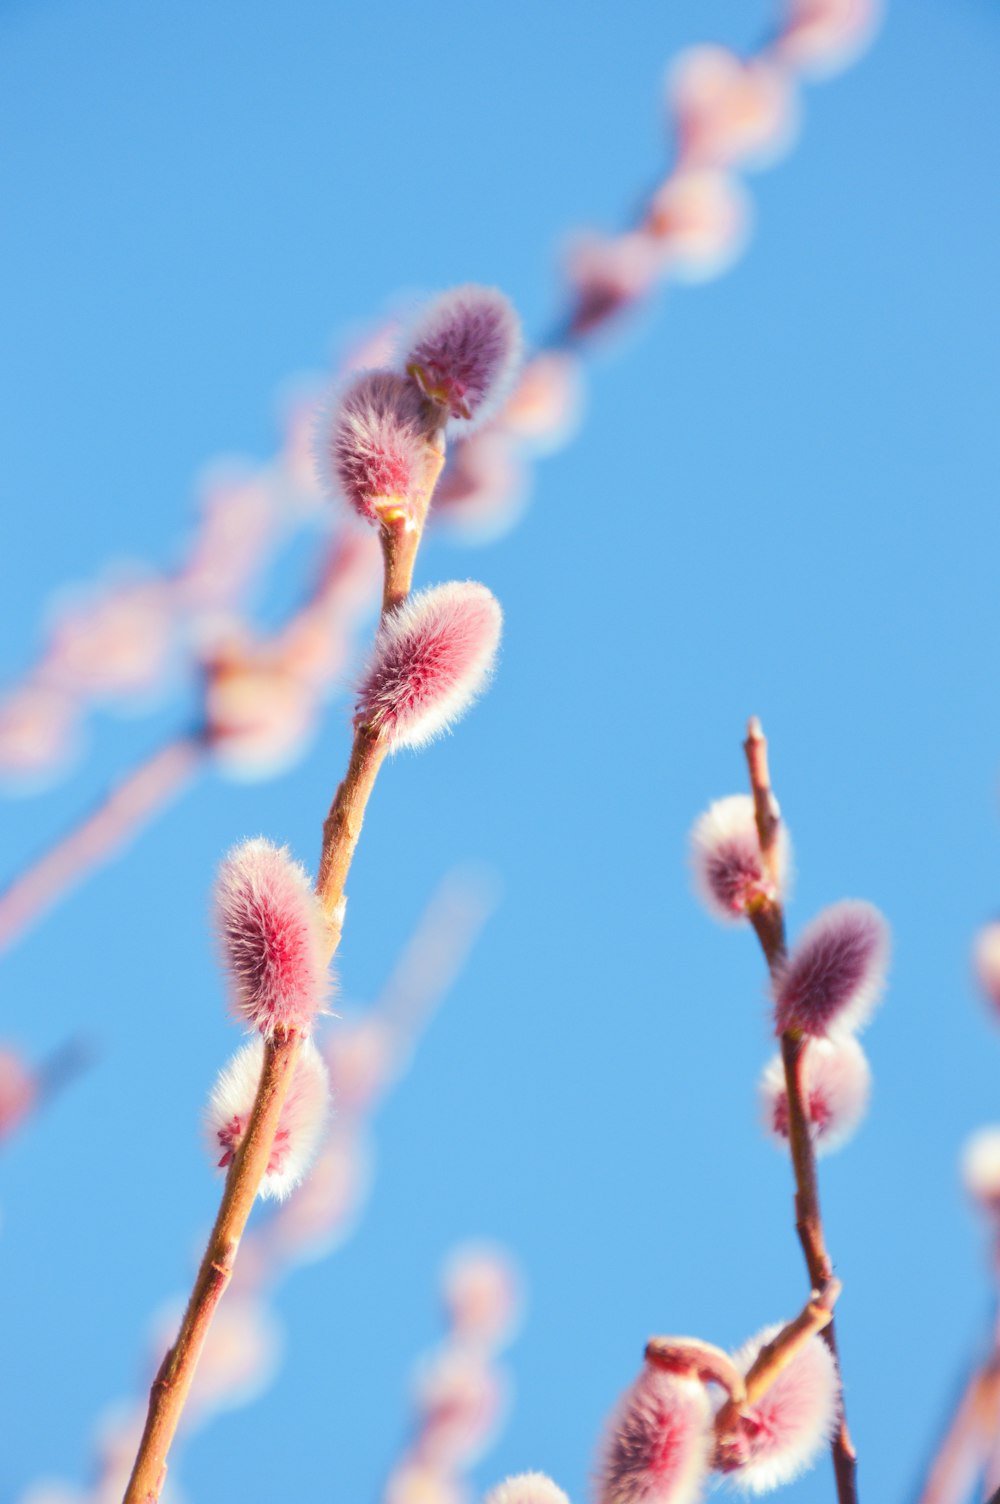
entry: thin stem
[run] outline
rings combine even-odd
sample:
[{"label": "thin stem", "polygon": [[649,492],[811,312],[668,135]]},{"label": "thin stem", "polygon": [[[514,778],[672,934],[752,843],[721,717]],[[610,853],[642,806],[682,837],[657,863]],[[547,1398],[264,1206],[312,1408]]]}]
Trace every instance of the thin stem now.
[{"label": "thin stem", "polygon": [[[780,1037],[789,1115],[789,1140],[795,1184],[795,1224],[813,1289],[823,1290],[832,1278],[832,1263],[825,1242],[814,1147],[809,1127],[803,1083],[804,1039],[795,1031],[788,1031]],[[778,893],[778,842],[780,831],[780,810],[770,783],[766,740],[759,719],[752,717],[744,744],[763,863]],[[784,917],[780,897],[759,897],[749,916],[760,943],[772,977],[776,977],[786,956]],[[839,1423],[830,1443],[839,1504],[857,1504],[857,1455],[849,1432],[841,1382]],[[833,1317],[823,1329],[823,1338],[840,1369]]]},{"label": "thin stem", "polygon": [[205,743],[194,734],[162,746],[123,779],[91,814],[12,880],[0,894],[0,950],[9,946],[36,920],[53,906],[78,879],[108,858],[138,832],[143,824],[182,789],[196,771],[206,753]]},{"label": "thin stem", "polygon": [[370,727],[363,725],[356,728],[348,770],[337,790],[324,824],[322,849],[316,888],[328,920],[330,956],[334,954],[339,944],[344,920],[346,879],[359,837],[365,811],[378,772],[386,755],[386,746]]}]

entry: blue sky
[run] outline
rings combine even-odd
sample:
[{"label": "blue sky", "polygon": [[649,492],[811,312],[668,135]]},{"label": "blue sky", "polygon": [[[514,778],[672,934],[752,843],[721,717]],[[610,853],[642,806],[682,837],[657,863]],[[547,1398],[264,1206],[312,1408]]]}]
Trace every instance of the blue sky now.
[{"label": "blue sky", "polygon": [[[893,986],[868,1039],[877,1087],[868,1125],[823,1172],[829,1235],[846,1291],[839,1321],[866,1498],[903,1500],[988,1307],[981,1236],[956,1184],[955,1157],[967,1132],[1000,1116],[1000,1040],[972,992],[967,953],[974,928],[1000,904],[1000,703],[996,694],[1000,335],[997,75],[1000,19],[989,0],[897,0],[878,45],[856,70],[806,94],[803,140],[786,163],[753,181],[759,225],[748,255],[724,281],[666,293],[644,328],[592,363],[586,422],[574,446],[541,464],[531,510],[509,537],[475,553],[438,537],[420,561],[423,581],[480,576],[505,603],[507,639],[495,688],[452,739],[386,771],[354,870],[341,976],[349,997],[371,997],[438,878],[456,859],[485,859],[502,874],[504,901],[381,1125],[377,1190],[360,1235],[330,1262],[304,1270],[280,1295],[290,1358],[265,1402],[219,1421],[186,1448],[177,1476],[192,1499],[262,1504],[282,1494],[371,1499],[405,1428],[407,1365],[435,1337],[435,1270],[456,1238],[489,1234],[516,1249],[531,1288],[527,1324],[512,1354],[518,1403],[479,1481],[538,1466],[583,1499],[599,1426],[653,1331],[693,1332],[728,1345],[795,1310],[804,1291],[786,1167],[755,1129],[755,1078],[769,1052],[761,964],[749,936],[716,930],[689,895],[685,832],[705,802],[741,787],[740,737],[749,712],[762,715],[798,860],[792,926],[844,895],[878,902],[895,929]],[[772,14],[764,0],[490,5],[169,4],[11,0],[0,6],[2,398],[0,669],[11,678],[30,660],[51,594],[121,556],[169,564],[191,516],[192,476],[217,452],[266,456],[275,444],[274,395],[287,374],[324,363],[337,338],[399,293],[472,280],[502,285],[536,333],[553,314],[560,238],[580,224],[615,228],[665,160],[661,69],[682,44],[712,38],[747,47]],[[83,1478],[94,1416],[135,1385],[142,1327],[158,1303],[182,1286],[218,1193],[198,1146],[197,1113],[216,1068],[231,1047],[205,914],[214,864],[237,837],[265,831],[310,860],[348,741],[339,703],[307,761],[284,778],[249,788],[210,778],[2,962],[8,1038],[40,1055],[83,1027],[100,1042],[100,1063],[3,1155],[2,1500],[43,1474]],[[11,873],[184,714],[169,704],[147,718],[100,721],[88,760],[71,784],[3,806],[3,870]],[[832,1496],[825,1465],[785,1494],[805,1504]]]}]

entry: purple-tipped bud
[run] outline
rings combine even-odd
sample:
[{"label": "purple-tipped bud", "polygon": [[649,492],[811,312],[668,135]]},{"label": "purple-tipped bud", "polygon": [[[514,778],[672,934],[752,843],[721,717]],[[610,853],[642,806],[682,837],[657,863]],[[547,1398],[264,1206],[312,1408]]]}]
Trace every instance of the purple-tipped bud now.
[{"label": "purple-tipped bud", "polygon": [[710,914],[720,921],[727,922],[744,919],[755,901],[780,899],[786,894],[790,864],[790,844],[784,823],[779,826],[777,853],[779,883],[777,888],[765,872],[761,856],[753,802],[749,795],[738,794],[714,801],[695,823],[691,833],[691,858],[696,891]]},{"label": "purple-tipped bud", "polygon": [[1000,1216],[1000,1127],[986,1127],[973,1134],[965,1145],[962,1156],[962,1178],[967,1192],[981,1208],[993,1216]]},{"label": "purple-tipped bud", "polygon": [[[302,1043],[291,1084],[281,1112],[269,1163],[258,1194],[282,1199],[304,1178],[320,1142],[328,1110],[328,1080],[325,1066],[311,1039]],[[253,1109],[264,1059],[264,1042],[258,1037],[242,1047],[221,1071],[212,1090],[206,1112],[205,1131],[209,1154],[220,1168],[228,1167],[241,1144]]]},{"label": "purple-tipped bud", "polygon": [[484,1504],[569,1504],[568,1495],[546,1475],[538,1472],[528,1472],[508,1478],[492,1489],[486,1497]]},{"label": "purple-tipped bud", "polygon": [[[788,1483],[812,1466],[832,1431],[838,1414],[839,1383],[835,1362],[821,1336],[811,1337],[781,1372],[759,1400],[742,1410],[739,1462],[734,1459],[726,1470],[734,1470],[735,1480],[749,1493],[763,1493]],[[774,1338],[781,1329],[780,1324],[766,1328],[733,1355],[737,1367],[746,1375],[764,1344]]]},{"label": "purple-tipped bud", "polygon": [[709,1465],[711,1405],[707,1390],[699,1381],[675,1375],[649,1364],[622,1398],[611,1425],[600,1463],[597,1497],[600,1504],[692,1504],[700,1495]]},{"label": "purple-tipped bud", "polygon": [[778,1034],[793,1029],[810,1036],[854,1032],[865,1024],[883,988],[889,955],[889,928],[883,916],[872,904],[857,900],[844,900],[821,912],[805,929],[775,982],[776,1026]]},{"label": "purple-tipped bud", "polygon": [[373,656],[359,690],[354,724],[372,726],[388,745],[390,751],[424,745],[457,721],[484,687],[492,671],[501,631],[503,612],[488,588],[475,582],[454,582],[428,590],[402,604],[386,618],[377,636]]},{"label": "purple-tipped bud", "polygon": [[384,370],[357,375],[334,399],[317,427],[316,450],[320,478],[327,492],[346,501],[361,517],[372,523],[421,517],[429,498],[431,451],[427,419],[420,394],[407,378]]},{"label": "purple-tipped bud", "polygon": [[[823,1154],[839,1148],[851,1138],[866,1113],[871,1089],[871,1071],[863,1049],[851,1035],[830,1039],[810,1039],[804,1049],[802,1071],[808,1121],[817,1152]],[[762,1118],[767,1131],[780,1145],[787,1145],[789,1134],[788,1101],[783,1063],[779,1054],[766,1067],[761,1082]]]},{"label": "purple-tipped bud", "polygon": [[261,837],[241,843],[230,852],[219,870],[215,892],[217,925],[232,992],[233,1012],[268,1038],[278,1029],[308,1033],[329,991],[329,977],[325,954],[325,920],[306,871],[292,858],[287,848],[280,848]]},{"label": "purple-tipped bud", "polygon": [[518,318],[508,299],[496,289],[467,284],[450,290],[431,302],[412,331],[404,360],[405,368],[426,396],[436,403],[451,419],[481,419],[505,396],[517,369],[522,345]]}]

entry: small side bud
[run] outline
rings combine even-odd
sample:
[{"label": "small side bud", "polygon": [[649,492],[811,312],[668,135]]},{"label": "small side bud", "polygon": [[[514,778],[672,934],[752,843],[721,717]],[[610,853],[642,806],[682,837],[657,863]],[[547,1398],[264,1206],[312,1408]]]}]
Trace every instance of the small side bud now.
[{"label": "small side bud", "polygon": [[982,927],[977,936],[974,946],[974,967],[976,976],[984,996],[994,1010],[1000,1015],[1000,921],[995,920]]},{"label": "small side bud", "polygon": [[[810,1131],[818,1153],[823,1154],[837,1150],[850,1139],[865,1116],[871,1091],[871,1070],[862,1047],[851,1035],[831,1039],[813,1038],[806,1043],[803,1056],[803,1080]],[[761,1080],[760,1091],[763,1123],[767,1132],[782,1146],[787,1146],[789,1134],[788,1100],[783,1062],[779,1054],[766,1067]]]},{"label": "small side bud", "polygon": [[482,1244],[462,1245],[452,1253],[445,1266],[443,1281],[444,1302],[458,1340],[494,1348],[509,1340],[519,1318],[521,1306],[521,1290],[518,1272],[502,1249]]},{"label": "small side bud", "polygon": [[691,170],[676,172],[662,184],[651,201],[647,215],[647,229],[663,244],[668,271],[677,279],[694,282],[707,280],[720,275],[738,259],[747,243],[751,214],[750,200],[742,185],[728,173],[716,170]]},{"label": "small side bud", "polygon": [[359,690],[354,724],[371,726],[386,741],[390,751],[422,746],[454,724],[484,688],[492,672],[502,626],[502,609],[486,586],[472,582],[456,582],[429,589],[405,602],[387,617],[377,635],[373,656]]},{"label": "small side bud", "polygon": [[889,928],[881,912],[868,902],[845,899],[821,912],[805,929],[775,982],[776,1026],[778,1034],[793,1029],[810,1036],[824,1036],[833,1031],[841,1034],[856,1031],[866,1023],[883,989],[889,953]]},{"label": "small side bud", "polygon": [[995,1217],[1000,1217],[1000,1126],[982,1128],[971,1136],[964,1147],[961,1165],[963,1182],[967,1192],[980,1208]]},{"label": "small side bud", "polygon": [[[748,1493],[764,1493],[788,1483],[812,1466],[831,1434],[838,1414],[839,1382],[834,1358],[820,1336],[811,1337],[758,1400],[742,1409],[740,1446],[724,1467]],[[733,1355],[737,1367],[746,1375],[763,1346],[782,1330],[780,1324],[766,1328]]]},{"label": "small side bud", "polygon": [[484,1504],[569,1504],[568,1495],[546,1475],[539,1472],[529,1472],[510,1477],[492,1489],[486,1497]]},{"label": "small side bud", "polygon": [[221,865],[215,888],[216,922],[231,988],[233,1012],[268,1038],[278,1029],[308,1033],[328,994],[329,982],[324,945],[325,921],[308,876],[286,849],[259,837],[236,845]]},{"label": "small side bud", "polygon": [[[327,1073],[321,1057],[310,1039],[302,1043],[291,1084],[281,1114],[269,1162],[258,1193],[263,1197],[284,1198],[304,1178],[319,1145],[327,1115],[329,1099]],[[229,1166],[242,1141],[253,1109],[264,1060],[264,1043],[259,1037],[242,1047],[222,1070],[212,1090],[206,1112],[205,1129],[209,1153],[220,1169]]]},{"label": "small side bud", "polygon": [[753,800],[749,795],[737,794],[713,802],[695,823],[691,833],[691,860],[696,891],[710,914],[724,923],[746,918],[753,904],[760,900],[775,901],[785,896],[790,865],[790,844],[785,826],[779,826],[777,864],[780,880],[777,888],[765,872],[761,856]]},{"label": "small side bud", "polygon": [[438,405],[446,418],[464,420],[481,419],[505,397],[514,377],[522,350],[518,318],[508,299],[499,290],[470,284],[452,289],[433,301],[424,311],[410,335],[404,366],[426,397]]},{"label": "small side bud", "polygon": [[343,499],[361,517],[371,523],[421,519],[429,498],[431,449],[428,422],[420,394],[407,378],[387,371],[369,371],[358,376],[334,396],[319,421],[316,434],[317,467],[324,489],[335,498]]},{"label": "small side bud", "polygon": [[865,50],[878,26],[882,7],[881,0],[791,0],[786,19],[776,40],[775,51],[779,58],[797,70],[815,77],[827,77],[850,65]]},{"label": "small side bud", "polygon": [[786,69],[765,56],[744,60],[722,46],[704,45],[685,50],[674,62],[668,80],[668,102],[677,127],[680,162],[685,166],[767,165],[779,157],[793,141],[797,125],[797,106],[793,82]]},{"label": "small side bud", "polygon": [[692,1504],[699,1496],[709,1468],[711,1405],[707,1390],[698,1380],[681,1377],[648,1364],[620,1402],[610,1428],[599,1467],[597,1498],[600,1504]]}]

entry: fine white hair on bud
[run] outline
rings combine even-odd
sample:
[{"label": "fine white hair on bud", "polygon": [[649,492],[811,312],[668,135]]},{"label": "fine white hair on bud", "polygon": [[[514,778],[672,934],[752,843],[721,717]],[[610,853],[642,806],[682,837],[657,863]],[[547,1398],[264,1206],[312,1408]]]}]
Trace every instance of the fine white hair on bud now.
[{"label": "fine white hair on bud", "polygon": [[711,1404],[707,1390],[700,1381],[671,1373],[647,1363],[640,1375],[620,1401],[608,1432],[599,1466],[597,1493],[598,1504],[692,1504],[699,1496],[709,1468]]},{"label": "fine white hair on bud", "polygon": [[777,1033],[793,1029],[811,1037],[854,1032],[865,1025],[883,990],[889,957],[889,926],[878,909],[863,900],[843,900],[825,909],[805,927],[792,952],[777,974],[774,989]]},{"label": "fine white hair on bud", "polygon": [[568,1495],[550,1478],[541,1472],[527,1472],[508,1478],[493,1488],[486,1497],[484,1504],[569,1504]]},{"label": "fine white hair on bud", "polygon": [[[282,1108],[269,1162],[258,1193],[263,1197],[284,1198],[306,1176],[320,1142],[329,1106],[328,1076],[322,1059],[311,1039],[302,1042],[289,1090]],[[205,1116],[205,1133],[209,1153],[219,1168],[229,1166],[244,1137],[257,1094],[264,1058],[264,1042],[259,1036],[242,1047],[221,1070],[211,1093]]]},{"label": "fine white hair on bud", "polygon": [[[741,1421],[742,1445],[739,1462],[732,1465],[732,1479],[748,1493],[761,1494],[790,1482],[812,1466],[833,1431],[839,1408],[839,1378],[832,1354],[820,1336],[813,1336],[805,1343],[759,1399],[743,1408]],[[746,1375],[763,1346],[781,1331],[780,1323],[764,1329],[733,1355],[737,1367]]]},{"label": "fine white hair on bud", "polygon": [[755,900],[779,900],[786,897],[791,863],[791,846],[784,822],[779,825],[776,850],[777,886],[765,871],[761,856],[753,800],[750,795],[736,794],[714,801],[693,825],[690,839],[691,861],[696,892],[710,914],[721,922],[744,920]]},{"label": "fine white hair on bud", "polygon": [[969,1138],[963,1150],[961,1165],[963,1183],[969,1195],[984,1210],[995,1216],[1000,1215],[1000,1126],[990,1126],[979,1130]]},{"label": "fine white hair on bud", "polygon": [[268,1038],[278,1029],[308,1032],[329,991],[329,976],[325,953],[325,919],[305,869],[288,852],[261,837],[237,844],[222,863],[215,887],[216,921],[236,1015]]},{"label": "fine white hair on bud", "polygon": [[362,518],[374,524],[421,517],[426,508],[430,487],[430,426],[422,397],[412,380],[390,371],[366,371],[354,377],[345,387],[335,390],[318,419],[315,442],[319,478],[327,494],[345,501]]},{"label": "fine white hair on bud", "polygon": [[470,284],[451,289],[432,301],[423,311],[409,335],[403,364],[426,397],[438,405],[445,417],[457,420],[481,420],[504,399],[513,381],[521,356],[521,338],[518,318],[509,300],[496,289]]},{"label": "fine white hair on bud", "polygon": [[[810,1130],[818,1154],[829,1153],[843,1146],[853,1135],[866,1114],[871,1090],[871,1071],[863,1049],[853,1035],[831,1038],[812,1038],[804,1046],[802,1069],[806,1111]],[[789,1133],[788,1099],[782,1058],[777,1054],[763,1071],[760,1087],[762,1117],[765,1129],[776,1142],[787,1148]]]},{"label": "fine white hair on bud", "polygon": [[354,724],[370,726],[387,744],[390,751],[424,745],[456,723],[486,685],[492,672],[501,632],[503,612],[488,588],[475,582],[454,582],[429,589],[403,603],[387,616],[379,630],[372,657],[359,689]]}]

